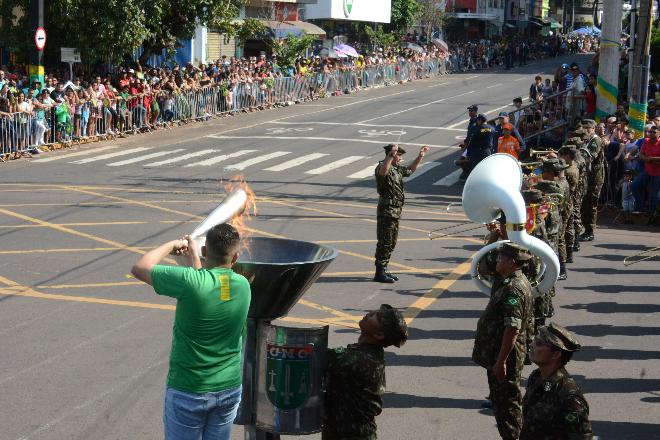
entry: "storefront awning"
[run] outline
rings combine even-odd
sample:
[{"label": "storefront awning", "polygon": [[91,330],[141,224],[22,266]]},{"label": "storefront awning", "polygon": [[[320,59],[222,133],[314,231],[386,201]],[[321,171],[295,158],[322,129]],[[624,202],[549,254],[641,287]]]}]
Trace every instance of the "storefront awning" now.
[{"label": "storefront awning", "polygon": [[298,36],[304,33],[316,36],[325,36],[326,32],[321,28],[311,23],[300,21],[284,21],[262,20],[263,25],[270,29],[274,37],[278,39],[286,38],[290,35]]}]

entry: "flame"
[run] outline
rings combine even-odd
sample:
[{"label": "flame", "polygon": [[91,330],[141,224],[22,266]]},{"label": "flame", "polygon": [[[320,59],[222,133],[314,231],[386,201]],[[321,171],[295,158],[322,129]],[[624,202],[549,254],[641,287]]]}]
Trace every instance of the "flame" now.
[{"label": "flame", "polygon": [[242,213],[235,216],[229,223],[236,228],[240,235],[241,239],[241,244],[239,250],[239,255],[245,253],[250,255],[249,242],[248,238],[251,236],[252,230],[248,224],[257,214],[256,197],[254,192],[247,183],[243,175],[240,174],[232,177],[223,184],[226,193],[228,194],[237,189],[241,189],[246,192],[247,198],[245,208]]}]

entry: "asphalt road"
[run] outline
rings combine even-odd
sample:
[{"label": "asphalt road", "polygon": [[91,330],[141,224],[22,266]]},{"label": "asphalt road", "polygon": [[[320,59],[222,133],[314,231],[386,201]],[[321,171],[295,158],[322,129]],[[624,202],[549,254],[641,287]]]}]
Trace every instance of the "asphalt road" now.
[{"label": "asphalt road", "polygon": [[[350,344],[357,339],[356,324],[364,312],[386,302],[404,309],[410,323],[410,340],[403,348],[387,350],[387,389],[384,413],[377,419],[381,439],[497,439],[492,413],[479,407],[488,390],[484,372],[470,361],[475,322],[487,301],[467,276],[471,255],[482,246],[484,231],[468,221],[459,206],[462,188],[453,164],[466,123],[466,105],[477,103],[490,117],[507,108],[514,96],[525,96],[535,74],[552,75],[557,64],[568,60],[538,62],[509,72],[471,72],[376,89],[275,110],[210,121],[106,143],[91,144],[0,165],[0,238],[0,439],[162,439],[162,401],[171,335],[173,301],[158,296],[129,276],[130,266],[147,249],[189,232],[224,197],[224,182],[242,173],[258,196],[258,216],[249,224],[256,235],[273,235],[328,244],[341,254],[282,322],[293,325],[331,324],[331,346]],[[578,334],[584,347],[568,366],[586,390],[595,432],[603,439],[660,439],[660,339],[657,259],[624,268],[623,257],[660,244],[659,231],[607,227],[597,230],[596,241],[584,245],[557,290],[555,319]],[[376,198],[372,172],[387,142],[399,142],[411,160],[422,145],[432,146],[425,164],[407,184],[408,197],[398,245],[390,268],[402,278],[394,286],[372,283]],[[451,235],[429,240],[428,231],[440,228]],[[242,438],[242,427],[235,427],[234,438]]]}]

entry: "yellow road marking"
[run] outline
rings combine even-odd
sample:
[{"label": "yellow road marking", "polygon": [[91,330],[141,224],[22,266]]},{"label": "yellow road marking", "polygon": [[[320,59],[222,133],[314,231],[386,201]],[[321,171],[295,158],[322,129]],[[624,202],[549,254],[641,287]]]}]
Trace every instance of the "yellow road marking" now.
[{"label": "yellow road marking", "polygon": [[[45,253],[55,253],[78,252],[88,252],[105,251],[109,251],[124,250],[123,248],[115,247],[101,247],[97,248],[62,248],[44,249],[22,250],[14,250],[0,251],[0,255],[5,254],[22,254]],[[154,247],[136,247],[136,249],[147,250],[154,249]],[[40,225],[34,225],[40,227]]]},{"label": "yellow road marking", "polygon": [[114,282],[98,283],[76,284],[45,285],[39,285],[35,288],[42,289],[63,289],[86,288],[111,287],[117,287],[139,285],[145,285],[145,283],[138,281],[134,281],[132,282],[129,281],[125,282]]},{"label": "yellow road marking", "polygon": [[430,306],[439,296],[450,288],[457,280],[470,271],[471,261],[467,261],[455,267],[450,273],[440,280],[429,290],[421,297],[419,298],[405,310],[404,315],[406,322],[409,324],[424,310]]},{"label": "yellow road marking", "polygon": [[[129,225],[146,224],[151,222],[139,221],[118,221],[116,222],[94,222],[72,223],[52,223],[61,226],[94,226],[117,225]],[[51,226],[34,224],[35,225],[4,225],[0,226],[0,228],[6,229],[11,228],[30,228],[47,227]]]}]

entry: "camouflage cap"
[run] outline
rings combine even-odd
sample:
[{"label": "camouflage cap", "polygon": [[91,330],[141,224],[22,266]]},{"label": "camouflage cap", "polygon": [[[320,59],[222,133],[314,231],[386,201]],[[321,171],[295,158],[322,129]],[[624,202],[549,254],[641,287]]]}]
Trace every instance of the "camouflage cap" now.
[{"label": "camouflage cap", "polygon": [[563,159],[559,159],[551,158],[553,159],[548,159],[543,162],[541,168],[542,172],[551,171],[556,172],[564,170],[569,167]]},{"label": "camouflage cap", "polygon": [[528,189],[530,190],[525,190],[521,192],[521,193],[526,204],[534,204],[541,203],[543,200],[543,194],[541,191],[534,189]]},{"label": "camouflage cap", "polygon": [[581,345],[578,339],[569,331],[565,328],[555,323],[551,323],[546,326],[538,328],[538,337],[545,342],[552,345],[561,350],[571,352],[579,351],[581,349]]},{"label": "camouflage cap", "polygon": [[498,247],[499,252],[516,260],[520,262],[524,262],[534,257],[526,248],[511,242],[505,242]]},{"label": "camouflage cap", "polygon": [[[393,146],[395,146],[395,144],[389,144],[383,147],[387,155],[388,154],[391,152]],[[406,150],[399,146],[397,146],[398,148],[397,147],[398,154],[402,155],[406,153]]]},{"label": "camouflage cap", "polygon": [[379,311],[379,319],[381,323],[385,337],[384,342],[386,346],[392,345],[399,347],[407,342],[408,334],[407,325],[402,315],[399,311],[388,304],[381,304]]},{"label": "camouflage cap", "polygon": [[567,140],[567,143],[576,144],[574,145],[581,146],[584,142],[582,138],[583,137],[572,137]]},{"label": "camouflage cap", "polygon": [[572,144],[568,144],[563,146],[558,150],[558,154],[561,155],[568,155],[574,158],[577,153],[577,146]]},{"label": "camouflage cap", "polygon": [[582,127],[585,128],[595,128],[596,126],[596,122],[592,119],[586,119],[582,120]]}]

